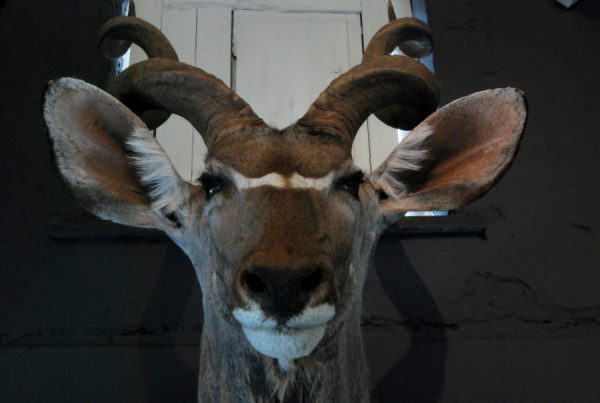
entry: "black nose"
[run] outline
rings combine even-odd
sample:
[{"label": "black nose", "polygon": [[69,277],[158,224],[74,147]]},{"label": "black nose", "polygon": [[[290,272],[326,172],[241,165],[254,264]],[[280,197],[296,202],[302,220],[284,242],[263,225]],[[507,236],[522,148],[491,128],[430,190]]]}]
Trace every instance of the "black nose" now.
[{"label": "black nose", "polygon": [[318,299],[326,299],[331,293],[331,277],[327,271],[320,267],[306,267],[298,269],[291,269],[273,268],[258,266],[253,266],[241,271],[241,283],[246,293],[250,298],[258,303],[265,313],[283,323],[303,310],[314,295],[319,294]]}]

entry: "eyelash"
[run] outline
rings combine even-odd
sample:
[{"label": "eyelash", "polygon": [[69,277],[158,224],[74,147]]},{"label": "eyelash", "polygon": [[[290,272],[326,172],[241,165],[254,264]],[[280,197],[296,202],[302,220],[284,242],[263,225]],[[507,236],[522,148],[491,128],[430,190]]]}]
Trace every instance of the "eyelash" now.
[{"label": "eyelash", "polygon": [[226,184],[226,180],[222,177],[217,175],[209,174],[205,172],[200,177],[198,180],[202,185],[205,191],[206,200],[208,200],[214,196],[218,193],[224,188]]},{"label": "eyelash", "polygon": [[363,181],[364,177],[364,173],[361,171],[357,171],[353,173],[338,180],[335,185],[336,189],[342,190],[348,193],[357,200],[359,200],[359,188]]}]

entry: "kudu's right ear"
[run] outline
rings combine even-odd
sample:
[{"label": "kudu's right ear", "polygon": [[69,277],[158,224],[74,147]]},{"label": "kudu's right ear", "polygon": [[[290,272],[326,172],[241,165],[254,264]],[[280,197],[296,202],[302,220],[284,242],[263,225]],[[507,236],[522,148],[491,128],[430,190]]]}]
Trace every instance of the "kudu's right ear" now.
[{"label": "kudu's right ear", "polygon": [[525,124],[527,109],[523,93],[513,87],[479,92],[456,100],[433,113],[418,126],[401,142],[383,164],[372,173],[369,178],[381,196],[380,208],[385,219],[390,222],[406,211],[441,210],[450,210],[466,205],[481,196],[495,184],[509,166],[517,150]]},{"label": "kudu's right ear", "polygon": [[56,165],[70,190],[84,208],[101,218],[128,225],[156,228],[168,231],[179,225],[177,217],[179,208],[184,204],[190,191],[189,185],[178,176],[164,151],[141,120],[118,100],[94,86],[74,78],[63,78],[50,83],[45,95],[44,114]]}]

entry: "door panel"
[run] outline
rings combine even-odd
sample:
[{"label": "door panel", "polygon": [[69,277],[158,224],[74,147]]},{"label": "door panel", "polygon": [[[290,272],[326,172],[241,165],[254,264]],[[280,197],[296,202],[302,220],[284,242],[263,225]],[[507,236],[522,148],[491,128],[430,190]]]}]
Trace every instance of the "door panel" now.
[{"label": "door panel", "polygon": [[[157,132],[157,138],[170,157],[174,166],[181,176],[187,180],[192,179],[192,172],[194,129],[186,120],[174,114]],[[162,31],[170,41],[176,50],[181,62],[194,65],[196,61],[196,51],[195,34],[197,26],[196,21],[196,10],[174,9],[164,9],[162,16]]]},{"label": "door panel", "polygon": [[[341,73],[360,62],[362,56],[360,16],[356,14],[328,13],[288,13],[238,10],[234,12],[234,54],[236,58],[235,81],[235,89],[267,123],[277,128],[284,128],[293,123],[305,113],[308,108],[329,83]],[[355,162],[363,169],[369,169],[368,142],[368,133],[365,126],[360,131],[355,142]]]},{"label": "door panel", "polygon": [[[231,36],[232,10],[222,7],[210,7],[190,11],[196,11],[196,25],[195,32],[196,54],[195,65],[220,79],[226,84],[231,86],[232,63],[231,48]],[[191,170],[192,180],[198,179],[204,168],[204,157],[206,153],[206,147],[200,134],[194,129],[192,140],[192,153],[193,157]]]},{"label": "door panel", "polygon": [[[377,30],[387,22],[387,6],[384,0],[291,0],[284,2],[277,0],[143,0],[136,3],[136,14],[160,28],[172,42],[182,61],[193,64],[218,77],[239,92],[262,118],[278,127],[286,126],[302,116],[310,104],[333,79],[360,61],[363,48]],[[157,132],[157,137],[169,155],[181,176],[188,181],[198,177],[203,168],[203,160],[206,149],[200,136],[186,121],[173,115]],[[371,116],[359,131],[353,149],[353,155],[357,164],[367,172],[384,160],[397,143],[397,132]],[[410,16],[410,0],[394,0],[397,17]],[[142,51],[133,48],[131,62],[145,59]]]}]

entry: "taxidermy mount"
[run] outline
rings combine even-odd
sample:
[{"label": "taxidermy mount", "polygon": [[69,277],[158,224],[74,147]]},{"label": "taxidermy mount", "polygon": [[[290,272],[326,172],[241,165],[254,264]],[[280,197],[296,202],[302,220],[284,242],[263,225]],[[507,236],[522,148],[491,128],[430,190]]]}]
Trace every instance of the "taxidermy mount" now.
[{"label": "taxidermy mount", "polygon": [[[148,59],[130,66],[117,76],[107,92],[75,78],[60,78],[50,83],[45,96],[44,115],[58,172],[81,206],[101,218],[123,224],[162,230],[188,255],[194,266],[203,294],[204,323],[202,331],[198,394],[199,402],[369,402],[366,365],[360,331],[362,292],[370,254],[381,232],[407,211],[455,209],[477,199],[499,180],[516,153],[527,113],[523,93],[512,88],[486,90],[461,98],[438,109],[439,85],[432,73],[417,60],[431,52],[431,32],[423,22],[410,18],[394,20],[379,30],[366,48],[362,62],[331,82],[297,122],[282,130],[269,127],[235,91],[202,69],[179,62],[173,47],[159,30],[136,17],[118,17],[103,25],[100,49],[110,57],[120,56],[133,41],[146,51]],[[205,170],[194,184],[180,178],[152,131],[166,120],[171,112],[186,118],[199,131],[207,147]],[[392,127],[413,130],[375,171],[365,174],[352,163],[351,146],[359,127],[372,113]],[[389,55],[398,46],[404,55]]]}]

